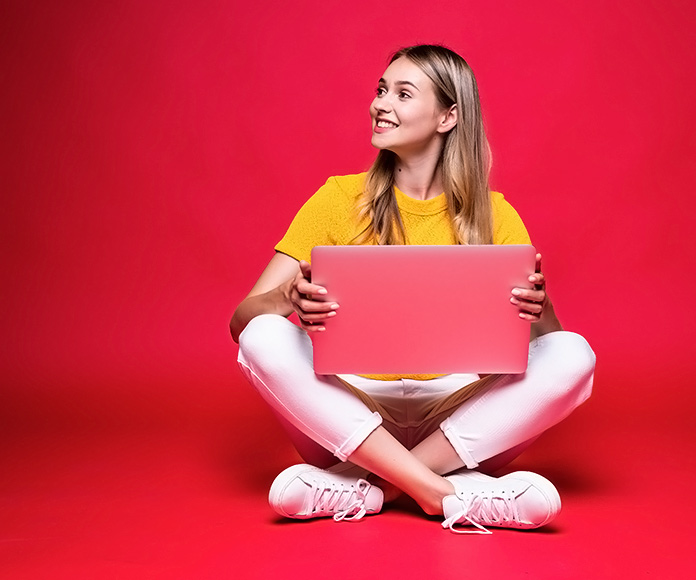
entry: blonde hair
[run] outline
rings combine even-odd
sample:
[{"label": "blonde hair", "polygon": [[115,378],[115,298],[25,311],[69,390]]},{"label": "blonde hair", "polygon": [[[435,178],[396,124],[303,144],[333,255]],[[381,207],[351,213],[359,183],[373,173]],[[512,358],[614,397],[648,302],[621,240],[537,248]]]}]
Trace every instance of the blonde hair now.
[{"label": "blonde hair", "polygon": [[[400,49],[390,58],[390,64],[404,56],[420,67],[433,83],[438,101],[444,109],[456,104],[458,114],[457,125],[447,133],[439,162],[447,204],[457,242],[461,244],[493,244],[492,212],[489,187],[490,151],[483,124],[478,89],[473,72],[464,59],[449,49],[438,45],[419,45]],[[368,220],[368,226],[351,242],[356,244],[373,243],[384,245],[406,244],[406,236],[394,192],[394,173],[397,155],[388,150],[381,150],[368,172],[358,209],[360,220]]]}]

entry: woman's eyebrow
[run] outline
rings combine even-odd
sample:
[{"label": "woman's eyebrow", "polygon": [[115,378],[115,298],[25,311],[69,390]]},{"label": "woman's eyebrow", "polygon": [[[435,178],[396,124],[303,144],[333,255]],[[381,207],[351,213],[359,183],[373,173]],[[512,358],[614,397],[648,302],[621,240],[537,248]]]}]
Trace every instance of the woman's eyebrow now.
[{"label": "woman's eyebrow", "polygon": [[[420,92],[417,86],[413,83],[409,81],[402,80],[400,81],[395,81],[394,85],[408,85],[412,87],[416,90]],[[385,80],[384,78],[380,78],[378,82],[381,84],[388,84]]]}]

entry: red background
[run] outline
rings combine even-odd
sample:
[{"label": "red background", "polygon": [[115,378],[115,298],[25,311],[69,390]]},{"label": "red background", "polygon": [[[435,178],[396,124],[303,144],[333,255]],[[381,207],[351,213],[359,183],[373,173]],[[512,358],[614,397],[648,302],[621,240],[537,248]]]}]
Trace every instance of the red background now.
[{"label": "red background", "polygon": [[[689,428],[695,398],[687,373],[694,359],[694,247],[692,231],[696,52],[693,47],[694,4],[685,1],[649,2],[440,2],[235,2],[175,0],[60,3],[5,1],[0,9],[2,226],[3,317],[1,434],[4,469],[2,530],[9,571],[32,578],[49,571],[175,576],[174,570],[227,570],[230,538],[252,525],[251,539],[276,534],[279,567],[292,554],[271,519],[262,499],[275,472],[297,458],[238,372],[226,323],[255,280],[300,205],[331,175],[365,171],[375,154],[369,143],[368,104],[391,51],[421,41],[444,43],[466,57],[477,75],[494,158],[493,183],[519,211],[543,257],[551,295],[565,327],[585,335],[598,355],[595,397],[584,409],[544,440],[529,465],[590,478],[588,490],[566,478],[566,491],[587,507],[610,487],[625,503],[619,523],[599,507],[579,512],[576,528],[588,531],[613,521],[620,537],[629,525],[645,526],[645,513],[632,514],[630,506],[653,507],[650,474],[657,464],[687,493],[693,484],[693,437]],[[662,549],[679,549],[682,529],[670,527]],[[676,558],[649,558],[635,568],[648,571]],[[587,562],[569,547],[575,566],[561,569],[570,576]],[[606,551],[607,574],[627,563]],[[421,537],[437,537],[437,524],[427,521]],[[628,501],[625,481],[642,478]],[[211,521],[226,526],[222,538],[210,529]],[[345,534],[323,524],[306,530]],[[250,539],[240,554],[266,543]],[[561,534],[573,534],[572,511]],[[247,512],[234,503],[247,493]],[[245,524],[232,522],[243,510]]]}]

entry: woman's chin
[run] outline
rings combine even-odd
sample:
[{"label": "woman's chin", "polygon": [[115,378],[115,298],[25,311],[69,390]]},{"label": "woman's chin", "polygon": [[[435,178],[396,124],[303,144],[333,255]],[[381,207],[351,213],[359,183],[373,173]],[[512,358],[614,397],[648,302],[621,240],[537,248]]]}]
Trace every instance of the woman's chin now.
[{"label": "woman's chin", "polygon": [[386,150],[393,151],[393,148],[383,142],[379,135],[373,134],[371,141],[371,145],[375,148],[381,150]]}]

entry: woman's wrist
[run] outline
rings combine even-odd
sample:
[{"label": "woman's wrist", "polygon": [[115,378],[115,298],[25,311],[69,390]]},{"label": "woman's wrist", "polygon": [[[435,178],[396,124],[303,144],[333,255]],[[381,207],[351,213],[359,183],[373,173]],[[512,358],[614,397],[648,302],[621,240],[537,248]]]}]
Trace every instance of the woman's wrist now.
[{"label": "woman's wrist", "polygon": [[557,316],[550,300],[547,296],[541,316],[539,320],[531,325],[531,339],[535,338],[551,332],[564,330]]},{"label": "woman's wrist", "polygon": [[242,301],[236,310],[233,316],[230,324],[230,328],[233,339],[238,343],[238,337],[247,325],[253,318],[262,314],[278,314],[287,317],[294,311],[289,297],[292,286],[292,279],[269,291],[263,294],[249,296]]},{"label": "woman's wrist", "polygon": [[294,310],[291,298],[294,282],[294,277],[289,279],[275,289],[277,293],[277,300],[280,310],[292,312]]}]

